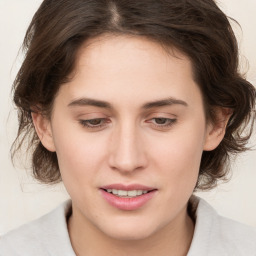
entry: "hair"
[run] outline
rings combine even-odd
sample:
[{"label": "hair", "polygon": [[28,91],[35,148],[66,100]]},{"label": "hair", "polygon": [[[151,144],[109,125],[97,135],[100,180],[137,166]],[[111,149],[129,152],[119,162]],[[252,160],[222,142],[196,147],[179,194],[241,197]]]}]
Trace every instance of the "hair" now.
[{"label": "hair", "polygon": [[[17,137],[12,148],[12,157],[26,144],[31,151],[33,174],[35,178],[43,183],[51,184],[61,182],[61,177],[56,153],[48,151],[41,143],[36,133],[31,116],[31,110],[40,112],[49,118],[55,97],[61,85],[68,81],[69,74],[73,71],[78,51],[86,40],[105,34],[142,36],[154,41],[165,47],[172,47],[180,51],[190,58],[192,64],[194,78],[202,92],[206,116],[209,120],[216,121],[214,110],[217,106],[232,109],[232,114],[227,125],[225,136],[217,148],[211,151],[203,152],[196,189],[209,189],[215,186],[219,180],[225,180],[229,172],[230,157],[247,149],[246,145],[252,133],[253,125],[255,118],[254,108],[256,95],[255,89],[238,71],[238,48],[236,39],[228,18],[219,8],[213,0],[86,0],[44,0],[35,14],[27,31],[23,44],[25,52],[25,58],[13,85],[14,101],[18,110],[19,127]],[[243,132],[245,127],[249,127],[246,133]]]}]

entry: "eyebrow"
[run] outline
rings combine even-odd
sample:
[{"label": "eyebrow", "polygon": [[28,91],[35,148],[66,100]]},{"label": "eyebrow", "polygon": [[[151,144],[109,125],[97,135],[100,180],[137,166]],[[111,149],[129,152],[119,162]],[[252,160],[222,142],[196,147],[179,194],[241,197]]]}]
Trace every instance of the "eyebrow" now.
[{"label": "eyebrow", "polygon": [[[88,98],[81,98],[71,101],[68,105],[69,107],[78,106],[93,106],[101,108],[105,108],[110,110],[113,109],[113,106],[109,103],[105,101]],[[147,110],[158,107],[169,106],[173,105],[177,105],[188,106],[188,105],[185,101],[178,99],[170,97],[169,98],[158,100],[146,103],[142,106],[142,109]]]},{"label": "eyebrow", "polygon": [[73,101],[68,104],[69,107],[78,106],[94,106],[102,108],[111,109],[112,109],[112,107],[110,103],[104,101],[88,98],[79,98],[81,99],[77,99]]},{"label": "eyebrow", "polygon": [[188,104],[185,101],[178,99],[170,97],[169,98],[158,100],[151,102],[149,102],[143,105],[142,108],[146,110],[149,109],[157,107],[160,107],[174,105],[179,105],[186,106],[187,108]]}]

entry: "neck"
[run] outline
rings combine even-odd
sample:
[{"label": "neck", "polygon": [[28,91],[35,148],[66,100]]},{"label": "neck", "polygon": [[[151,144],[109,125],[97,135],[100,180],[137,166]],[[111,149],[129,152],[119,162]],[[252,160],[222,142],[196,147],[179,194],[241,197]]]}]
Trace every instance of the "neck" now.
[{"label": "neck", "polygon": [[108,256],[126,256],[130,255],[147,256],[151,256],[155,255],[162,256],[170,255],[175,256],[186,256],[192,240],[194,229],[194,223],[187,213],[187,209],[184,208],[177,218],[167,225],[150,236],[146,238],[138,240],[119,240],[108,236],[102,232],[96,227],[82,217],[74,210],[68,221],[68,229],[72,245],[77,256],[99,256],[103,255]]}]

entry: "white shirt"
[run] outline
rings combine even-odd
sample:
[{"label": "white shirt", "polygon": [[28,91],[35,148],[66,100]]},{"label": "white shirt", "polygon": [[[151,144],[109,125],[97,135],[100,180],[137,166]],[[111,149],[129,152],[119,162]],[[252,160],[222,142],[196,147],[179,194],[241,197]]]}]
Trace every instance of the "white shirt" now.
[{"label": "white shirt", "polygon": [[[239,223],[220,216],[216,212],[206,201],[200,198],[196,211],[195,217],[196,221],[195,230],[191,246],[187,256],[256,256],[256,229]],[[71,208],[71,201],[69,200],[58,207],[58,208],[37,220],[34,221],[8,233],[0,239],[0,256],[76,256],[72,248],[67,228],[66,216]]]}]

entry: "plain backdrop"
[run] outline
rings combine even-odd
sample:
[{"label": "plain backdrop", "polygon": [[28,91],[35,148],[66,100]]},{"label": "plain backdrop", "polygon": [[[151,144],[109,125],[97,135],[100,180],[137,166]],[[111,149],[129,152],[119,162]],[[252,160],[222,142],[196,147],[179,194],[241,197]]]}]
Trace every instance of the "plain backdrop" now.
[{"label": "plain backdrop", "polygon": [[[26,30],[34,13],[40,4],[42,0],[0,0],[0,109],[0,207],[0,235],[49,211],[68,198],[68,196],[62,184],[55,186],[42,186],[32,179],[22,167],[13,167],[10,158],[9,150],[17,130],[17,121],[16,112],[11,100],[11,86],[22,60],[22,54],[18,54]],[[256,151],[251,151],[239,157],[233,166],[233,176],[230,182],[222,185],[210,192],[199,193],[199,195],[211,203],[220,214],[250,225],[256,226]],[[242,30],[236,24],[234,26],[239,42],[241,54],[241,68],[243,72],[247,71],[247,77],[255,86],[256,82],[256,0],[220,0],[218,3],[225,13],[234,18],[240,23]],[[256,136],[250,142],[256,144]]]}]

